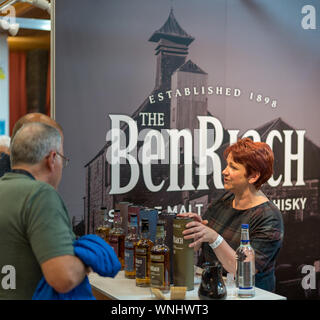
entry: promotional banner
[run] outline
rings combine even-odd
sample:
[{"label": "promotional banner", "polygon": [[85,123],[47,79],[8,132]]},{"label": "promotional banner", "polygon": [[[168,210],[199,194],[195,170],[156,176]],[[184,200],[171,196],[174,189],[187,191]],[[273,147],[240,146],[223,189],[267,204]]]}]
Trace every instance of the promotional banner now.
[{"label": "promotional banner", "polygon": [[320,30],[317,24],[320,10],[320,2],[310,0],[220,0],[182,1],[132,0],[110,1],[100,0],[80,1],[56,1],[56,118],[63,127],[65,134],[65,154],[71,157],[70,167],[65,170],[60,190],[71,216],[84,220],[86,233],[93,233],[102,221],[101,210],[111,213],[121,202],[170,213],[193,212],[203,215],[213,198],[224,192],[222,172],[225,166],[223,151],[240,137],[247,137],[269,144],[275,155],[274,174],[261,190],[278,206],[283,216],[285,230],[283,246],[277,259],[276,272],[276,293],[295,299],[318,299],[320,295],[320,220],[319,201],[320,157],[319,102],[320,64]]}]

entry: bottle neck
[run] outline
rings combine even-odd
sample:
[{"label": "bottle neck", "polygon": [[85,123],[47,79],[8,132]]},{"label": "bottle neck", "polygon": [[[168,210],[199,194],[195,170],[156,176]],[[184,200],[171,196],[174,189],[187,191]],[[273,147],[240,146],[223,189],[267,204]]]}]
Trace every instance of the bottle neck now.
[{"label": "bottle neck", "polygon": [[149,237],[149,231],[142,231],[141,233],[141,237],[144,239],[148,239]]},{"label": "bottle neck", "polygon": [[131,233],[137,233],[138,226],[137,217],[131,217],[131,219],[130,224],[128,229],[130,230],[127,230]]},{"label": "bottle neck", "polygon": [[165,234],[164,236],[164,231],[163,227],[157,227],[156,234],[156,243],[162,243],[164,242]]},{"label": "bottle neck", "polygon": [[142,229],[141,232],[141,237],[145,239],[148,239],[149,237],[149,230],[145,229]]},{"label": "bottle neck", "polygon": [[241,229],[241,244],[245,245],[246,244],[250,244],[249,234],[249,230],[247,229]]},{"label": "bottle neck", "polygon": [[118,212],[114,214],[114,227],[117,228],[121,227],[121,223],[122,221],[120,213],[118,213]]},{"label": "bottle neck", "polygon": [[149,225],[148,221],[143,220],[142,222],[141,220],[141,237],[145,239],[149,239]]},{"label": "bottle neck", "polygon": [[116,220],[114,220],[114,227],[117,228],[121,227],[121,222],[120,222]]},{"label": "bottle neck", "polygon": [[138,232],[138,227],[135,225],[130,225],[129,228],[129,233],[137,234]]}]

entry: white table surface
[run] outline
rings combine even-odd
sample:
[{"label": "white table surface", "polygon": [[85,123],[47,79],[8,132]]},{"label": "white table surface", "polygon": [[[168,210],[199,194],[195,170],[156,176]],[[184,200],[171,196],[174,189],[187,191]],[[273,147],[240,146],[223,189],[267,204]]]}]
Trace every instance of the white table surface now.
[{"label": "white table surface", "polygon": [[[89,274],[89,280],[92,287],[99,292],[103,294],[109,298],[115,300],[150,300],[155,298],[151,293],[150,288],[137,287],[135,283],[135,279],[127,279],[124,275],[124,271],[120,271],[115,278],[110,278],[102,277],[97,274],[93,272]],[[255,296],[251,298],[243,298],[233,297],[227,296],[226,300],[286,300],[286,297],[282,296],[257,288],[255,288]],[[185,300],[199,300],[198,294],[198,290],[200,279],[199,277],[195,278],[195,283],[194,290],[186,292],[186,296]],[[170,299],[170,292],[165,294],[166,298]]]}]

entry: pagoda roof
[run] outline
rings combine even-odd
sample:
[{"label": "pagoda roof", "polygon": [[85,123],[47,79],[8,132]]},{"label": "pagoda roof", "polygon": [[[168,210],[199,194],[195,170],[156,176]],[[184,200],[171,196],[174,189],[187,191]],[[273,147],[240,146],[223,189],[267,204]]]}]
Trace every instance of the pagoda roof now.
[{"label": "pagoda roof", "polygon": [[204,71],[198,66],[190,60],[186,61],[181,67],[178,68],[178,71],[185,72],[197,73],[202,74],[208,74]]},{"label": "pagoda roof", "polygon": [[154,42],[159,42],[160,39],[163,38],[170,40],[174,42],[182,43],[186,45],[189,45],[194,39],[194,38],[185,32],[181,27],[177,21],[173,13],[173,10],[171,9],[170,13],[168,18],[164,24],[161,28],[155,31],[149,39],[149,41]]}]

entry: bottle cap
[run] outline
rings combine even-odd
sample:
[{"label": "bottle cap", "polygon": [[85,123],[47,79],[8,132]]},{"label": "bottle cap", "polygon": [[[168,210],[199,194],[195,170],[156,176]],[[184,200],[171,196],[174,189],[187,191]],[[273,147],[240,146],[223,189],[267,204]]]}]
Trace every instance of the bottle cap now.
[{"label": "bottle cap", "polygon": [[241,227],[243,229],[249,229],[249,225],[247,224],[242,224]]}]

